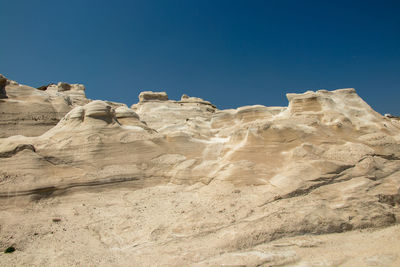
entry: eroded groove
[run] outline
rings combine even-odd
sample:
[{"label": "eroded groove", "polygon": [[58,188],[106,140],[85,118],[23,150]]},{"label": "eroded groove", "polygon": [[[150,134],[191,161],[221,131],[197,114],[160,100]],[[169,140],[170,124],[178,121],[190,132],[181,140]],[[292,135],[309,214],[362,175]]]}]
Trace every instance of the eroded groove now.
[{"label": "eroded groove", "polygon": [[317,179],[320,180],[324,180],[324,182],[314,184],[306,188],[300,188],[294,191],[282,196],[281,199],[285,199],[290,198],[307,195],[316,189],[323,186],[340,182],[347,181],[353,178],[354,177],[349,177],[345,179],[340,179],[342,180],[336,181],[336,179],[343,175],[339,174],[341,175],[336,175],[331,178],[325,177],[321,177]]},{"label": "eroded groove", "polygon": [[[355,165],[349,165],[349,167],[345,169],[340,173],[331,177],[323,176],[313,180],[314,181],[321,181],[320,183],[314,184],[308,187],[304,188],[300,188],[287,194],[280,196],[276,196],[273,200],[266,202],[258,206],[260,207],[264,206],[273,202],[279,200],[297,197],[303,196],[307,195],[316,189],[321,187],[327,185],[343,182],[348,181],[355,178],[357,178],[360,176],[349,176],[341,179],[337,179],[345,175],[345,174],[342,173],[349,169],[355,167]],[[382,177],[379,178],[380,180],[386,178],[399,170],[396,169]],[[400,204],[400,200],[398,200],[396,196],[395,199],[395,204],[398,201],[399,205]],[[385,197],[381,198],[378,194],[378,199],[385,199]],[[366,176],[365,178],[370,179],[372,178]],[[378,202],[386,202],[382,200]],[[371,179],[374,181],[377,179]],[[394,201],[390,201],[391,204]]]},{"label": "eroded groove", "polygon": [[53,186],[37,188],[29,190],[25,190],[9,192],[0,192],[0,198],[7,198],[21,196],[27,196],[32,195],[36,199],[44,198],[48,197],[52,195],[56,192],[61,192],[65,191],[69,189],[81,187],[93,187],[107,185],[117,184],[127,182],[141,180],[137,177],[131,177],[129,178],[123,178],[107,179],[88,182],[82,182],[72,183],[64,185],[58,186]]},{"label": "eroded groove", "polygon": [[361,158],[358,162],[360,162],[367,158],[372,157],[380,157],[387,160],[400,160],[400,157],[398,157],[393,154],[388,155],[380,154],[368,154]]},{"label": "eroded groove", "polygon": [[50,164],[55,165],[59,165],[72,163],[72,160],[68,161],[55,157],[51,156],[43,156],[43,159],[50,163]]},{"label": "eroded groove", "polygon": [[388,155],[378,154],[373,154],[372,156],[380,157],[385,159],[388,160],[400,160],[400,157],[398,157],[393,154]]},{"label": "eroded groove", "polygon": [[29,144],[21,144],[17,146],[12,150],[3,152],[0,152],[0,158],[9,158],[15,155],[21,151],[26,150],[24,149],[30,150],[34,152],[36,152],[35,147],[33,145]]},{"label": "eroded groove", "polygon": [[350,180],[355,177],[350,176],[343,179],[337,179],[340,177],[344,176],[344,172],[351,168],[355,168],[355,165],[347,165],[342,168],[341,168],[339,173],[330,177],[328,176],[322,176],[318,178],[313,180],[314,181],[321,181],[320,183],[314,184],[308,187],[304,188],[300,188],[294,191],[279,197],[279,199],[285,199],[290,198],[307,195],[311,192],[320,187],[327,185],[346,181]]}]

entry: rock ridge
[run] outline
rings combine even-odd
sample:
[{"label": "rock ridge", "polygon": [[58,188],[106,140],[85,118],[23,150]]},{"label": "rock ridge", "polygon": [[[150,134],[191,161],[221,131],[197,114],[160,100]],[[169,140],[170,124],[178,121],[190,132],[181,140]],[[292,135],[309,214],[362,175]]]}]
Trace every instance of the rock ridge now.
[{"label": "rock ridge", "polygon": [[[0,102],[0,167],[0,246],[14,245],[20,250],[15,258],[0,254],[0,261],[10,265],[46,265],[49,259],[60,265],[75,264],[78,256],[80,264],[89,265],[96,259],[100,265],[128,265],[133,262],[146,266],[212,266],[241,264],[245,266],[280,265],[333,265],[363,266],[372,262],[393,265],[400,263],[398,225],[400,218],[400,125],[397,119],[377,113],[351,89],[308,91],[302,94],[287,94],[288,107],[270,107],[258,105],[222,110],[200,98],[183,95],[180,100],[170,100],[165,92],[146,91],[139,94],[139,102],[129,107],[124,104],[86,98],[84,85],[61,83],[48,85],[39,89],[3,80],[4,88]],[[341,252],[330,254],[331,247]],[[37,249],[41,249],[47,253],[38,255]],[[342,249],[349,242],[354,245]]]}]

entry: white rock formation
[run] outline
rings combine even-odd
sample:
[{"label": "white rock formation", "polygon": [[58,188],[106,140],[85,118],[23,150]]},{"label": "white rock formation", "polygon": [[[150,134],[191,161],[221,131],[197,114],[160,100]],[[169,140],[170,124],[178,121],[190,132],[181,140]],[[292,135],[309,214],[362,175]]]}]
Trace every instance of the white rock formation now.
[{"label": "white rock formation", "polygon": [[[66,83],[60,83],[57,85],[49,85],[45,91],[28,86],[18,84],[17,82],[6,79],[6,85],[1,89],[0,95],[7,96],[6,98],[0,96],[0,138],[16,135],[37,136],[42,134],[56,125],[61,118],[75,106],[85,104],[89,102],[85,95],[83,85],[70,85]],[[1,74],[0,79],[5,79]]]},{"label": "white rock formation", "polygon": [[[21,106],[13,115],[17,123],[23,107],[36,107],[46,102],[59,112],[66,112],[73,107],[56,125],[39,136],[14,135],[13,128],[2,128],[2,136],[10,136],[0,139],[0,247],[15,246],[18,250],[12,255],[0,254],[0,261],[10,265],[129,265],[133,262],[142,266],[215,266],[228,265],[263,266],[289,265],[308,266],[344,264],[350,266],[375,265],[394,266],[400,263],[400,249],[398,222],[400,217],[400,125],[397,119],[385,117],[376,112],[351,89],[309,91],[303,94],[288,94],[289,107],[246,106],[237,109],[221,110],[203,99],[183,95],[180,101],[169,100],[164,92],[141,92],[138,103],[129,108],[125,105],[97,100],[90,102],[75,92],[83,93],[83,87],[61,84],[48,86],[45,92],[21,85],[6,86],[7,99],[0,100],[0,109],[8,110],[13,100]],[[28,132],[41,125],[30,124]],[[362,228],[372,231],[359,233]]]},{"label": "white rock formation", "polygon": [[46,92],[52,95],[59,95],[60,92],[65,95],[69,97],[70,100],[74,106],[79,105],[83,105],[89,102],[86,98],[84,85],[80,84],[69,84],[64,82],[60,82],[56,85],[52,84],[47,87]]}]

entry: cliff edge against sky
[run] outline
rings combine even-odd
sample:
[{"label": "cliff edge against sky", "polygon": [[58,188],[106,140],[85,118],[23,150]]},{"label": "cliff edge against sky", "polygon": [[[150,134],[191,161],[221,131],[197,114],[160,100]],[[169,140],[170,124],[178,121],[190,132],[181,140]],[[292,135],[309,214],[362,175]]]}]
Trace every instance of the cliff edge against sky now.
[{"label": "cliff edge against sky", "polygon": [[209,101],[185,95],[179,100],[169,100],[167,93],[146,91],[139,94],[139,102],[129,107],[121,103],[86,99],[84,85],[63,83],[51,84],[37,89],[0,77],[0,249],[15,246],[16,250],[13,254],[0,254],[0,262],[9,265],[27,264],[57,266],[62,265],[128,265],[133,262],[143,266],[168,265],[219,266],[224,265],[243,266],[338,266],[394,266],[400,264],[400,230],[397,224],[400,218],[400,119],[378,114],[351,89],[308,91],[302,94],[287,94],[288,107],[245,106],[236,109],[220,110]]}]

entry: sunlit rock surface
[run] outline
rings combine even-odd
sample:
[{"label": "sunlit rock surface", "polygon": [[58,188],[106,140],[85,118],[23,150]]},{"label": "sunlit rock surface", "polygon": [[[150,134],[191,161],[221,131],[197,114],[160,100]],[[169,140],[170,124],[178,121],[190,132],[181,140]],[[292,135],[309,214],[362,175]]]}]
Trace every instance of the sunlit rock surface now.
[{"label": "sunlit rock surface", "polygon": [[[16,135],[37,136],[42,134],[56,125],[61,118],[75,106],[85,104],[89,102],[84,93],[85,89],[83,85],[76,84],[58,83],[58,85],[50,85],[39,90],[29,86],[19,84],[0,75],[0,138]],[[6,80],[3,87],[1,80]]]},{"label": "sunlit rock surface", "polygon": [[[37,89],[8,81],[0,103],[1,112],[0,151],[0,248],[14,247],[18,250],[12,254],[0,254],[0,261],[8,265],[91,265],[116,266],[136,264],[143,266],[335,266],[395,266],[400,264],[400,237],[397,223],[400,218],[400,124],[398,118],[380,115],[359,97],[354,89],[308,91],[303,94],[287,94],[288,107],[247,106],[228,110],[220,110],[211,103],[200,98],[183,95],[180,101],[170,100],[166,93],[146,91],[139,94],[139,102],[128,108],[125,104],[86,99],[83,86],[61,83]],[[42,119],[34,120],[28,114],[47,114]]]}]

